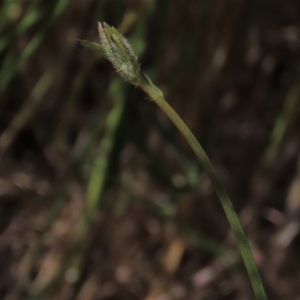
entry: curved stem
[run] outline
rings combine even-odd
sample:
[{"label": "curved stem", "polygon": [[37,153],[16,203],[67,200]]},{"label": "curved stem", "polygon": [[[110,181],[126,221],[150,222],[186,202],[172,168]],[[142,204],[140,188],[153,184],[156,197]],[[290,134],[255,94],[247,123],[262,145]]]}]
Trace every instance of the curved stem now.
[{"label": "curved stem", "polygon": [[267,299],[261,279],[253,257],[251,249],[232,203],[212,164],[202,147],[188,127],[170,105],[166,101],[161,91],[157,87],[153,85],[148,77],[144,75],[145,76],[140,84],[140,86],[170,119],[181,133],[196,155],[203,168],[209,177],[218,196],[236,239],[249,276],[257,300],[265,300]]}]

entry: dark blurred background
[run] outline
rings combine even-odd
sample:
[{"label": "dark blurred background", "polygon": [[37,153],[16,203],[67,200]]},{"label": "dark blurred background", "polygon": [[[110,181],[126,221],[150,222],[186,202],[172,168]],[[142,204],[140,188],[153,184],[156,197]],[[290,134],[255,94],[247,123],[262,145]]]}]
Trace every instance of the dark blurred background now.
[{"label": "dark blurred background", "polygon": [[60,299],[64,300],[115,299],[173,300],[255,299],[227,220],[211,185],[192,152],[169,121],[147,97],[144,93],[121,80],[109,62],[80,45],[76,39],[97,41],[97,21],[103,21],[117,28],[127,37],[140,59],[142,68],[165,93],[166,98],[187,123],[206,150],[234,203],[250,243],[270,299],[300,299],[300,84],[300,1],[289,0],[1,0],[0,13],[0,299]]}]

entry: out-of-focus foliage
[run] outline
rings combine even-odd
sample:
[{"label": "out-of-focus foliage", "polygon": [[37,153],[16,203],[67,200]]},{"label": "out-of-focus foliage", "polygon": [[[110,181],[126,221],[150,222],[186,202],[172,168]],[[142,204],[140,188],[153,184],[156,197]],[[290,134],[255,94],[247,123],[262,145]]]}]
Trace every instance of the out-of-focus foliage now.
[{"label": "out-of-focus foliage", "polygon": [[0,4],[0,104],[1,125],[0,146],[0,299],[253,299],[253,295],[228,225],[210,184],[191,152],[173,127],[141,91],[121,82],[108,63],[79,44],[76,39],[97,40],[97,21],[103,21],[118,28],[130,41],[141,62],[141,66],[164,91],[166,97],[192,129],[207,151],[233,200],[250,241],[270,299],[296,299],[300,292],[299,230],[300,226],[300,129],[300,69],[300,6],[297,0],[244,0],[240,1],[148,0],[57,0],[51,1],[3,0]]}]

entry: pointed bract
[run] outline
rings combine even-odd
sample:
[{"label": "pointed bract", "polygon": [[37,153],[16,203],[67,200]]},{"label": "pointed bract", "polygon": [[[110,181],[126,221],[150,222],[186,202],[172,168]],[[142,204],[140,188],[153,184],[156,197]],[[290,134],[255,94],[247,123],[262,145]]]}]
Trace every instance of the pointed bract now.
[{"label": "pointed bract", "polygon": [[79,40],[78,38],[78,40],[82,45],[91,50],[95,52],[100,54],[106,58],[107,58],[106,53],[104,49],[101,45],[101,44],[96,43],[87,41],[85,40]]}]

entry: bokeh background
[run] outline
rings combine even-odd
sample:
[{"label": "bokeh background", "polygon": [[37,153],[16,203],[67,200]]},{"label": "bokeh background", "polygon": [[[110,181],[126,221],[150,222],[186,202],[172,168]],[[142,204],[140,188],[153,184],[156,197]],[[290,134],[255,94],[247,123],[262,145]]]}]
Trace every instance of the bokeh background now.
[{"label": "bokeh background", "polygon": [[165,93],[166,98],[188,124],[206,150],[234,203],[246,232],[270,299],[300,299],[300,83],[300,1],[293,0],[0,0],[0,298],[5,300],[34,299],[82,300],[97,299],[193,300],[236,299],[255,299],[230,228],[210,182],[203,172],[192,152],[172,125],[143,92],[122,81],[107,61],[81,46],[76,39],[97,41],[97,21],[104,21],[120,30],[129,40],[140,59],[142,68]]}]

